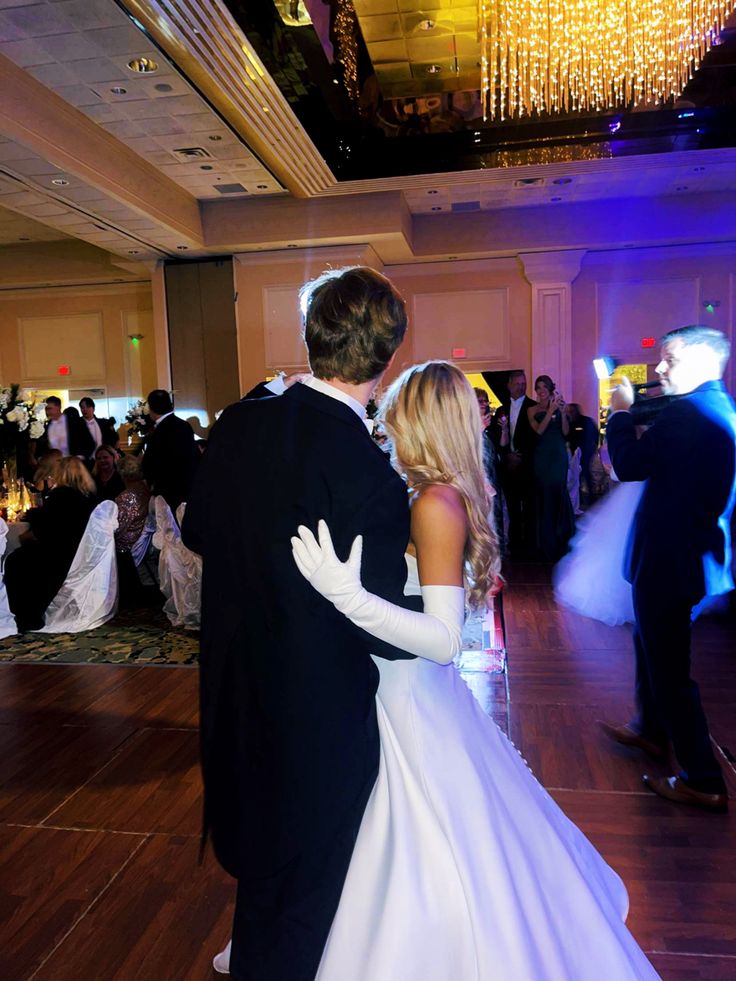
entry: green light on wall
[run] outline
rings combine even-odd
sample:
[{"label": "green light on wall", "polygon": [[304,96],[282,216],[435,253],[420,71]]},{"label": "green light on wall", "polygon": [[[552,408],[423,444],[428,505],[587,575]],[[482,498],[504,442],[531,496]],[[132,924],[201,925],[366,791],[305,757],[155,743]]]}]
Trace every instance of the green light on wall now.
[{"label": "green light on wall", "polygon": [[131,343],[133,347],[137,348],[142,340],[144,335],[138,334],[128,335]]},{"label": "green light on wall", "polygon": [[709,302],[705,304],[705,309],[707,313],[712,314],[714,313],[715,308],[713,304]]}]

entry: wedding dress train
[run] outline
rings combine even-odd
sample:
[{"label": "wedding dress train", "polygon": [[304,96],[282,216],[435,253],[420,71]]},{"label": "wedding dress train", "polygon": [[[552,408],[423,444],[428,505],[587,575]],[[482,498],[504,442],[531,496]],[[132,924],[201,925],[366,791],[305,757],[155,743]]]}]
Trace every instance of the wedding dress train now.
[{"label": "wedding dress train", "polygon": [[[629,899],[623,882],[535,779],[516,749],[480,707],[453,665],[443,666],[426,660],[392,661],[375,658],[381,677],[377,698],[381,751],[379,776],[365,812],[338,909],[317,976],[317,981],[624,981],[658,977],[625,925]],[[410,575],[407,591],[419,592],[415,561],[408,556]]]}]

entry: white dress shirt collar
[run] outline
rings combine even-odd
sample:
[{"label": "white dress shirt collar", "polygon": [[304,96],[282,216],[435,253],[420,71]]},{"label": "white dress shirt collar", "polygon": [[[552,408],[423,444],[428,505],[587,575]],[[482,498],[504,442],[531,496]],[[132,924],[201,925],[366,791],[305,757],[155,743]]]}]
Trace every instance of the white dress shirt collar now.
[{"label": "white dress shirt collar", "polygon": [[161,422],[168,417],[174,414],[173,411],[166,413],[162,415],[156,420],[154,424],[154,428],[158,427]]},{"label": "white dress shirt collar", "polygon": [[322,380],[310,375],[302,384],[339,401],[346,405],[355,412],[365,425],[370,434],[373,430],[373,420],[367,417],[365,406],[357,400],[339,389]]}]

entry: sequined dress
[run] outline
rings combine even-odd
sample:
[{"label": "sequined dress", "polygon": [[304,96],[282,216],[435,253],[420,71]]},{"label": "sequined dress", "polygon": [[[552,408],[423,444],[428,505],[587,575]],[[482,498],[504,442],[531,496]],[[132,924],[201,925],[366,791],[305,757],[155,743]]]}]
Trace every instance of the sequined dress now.
[{"label": "sequined dress", "polygon": [[116,551],[121,552],[130,552],[142,533],[148,513],[150,495],[146,488],[139,490],[126,489],[114,499],[118,507],[118,528],[115,534]]}]

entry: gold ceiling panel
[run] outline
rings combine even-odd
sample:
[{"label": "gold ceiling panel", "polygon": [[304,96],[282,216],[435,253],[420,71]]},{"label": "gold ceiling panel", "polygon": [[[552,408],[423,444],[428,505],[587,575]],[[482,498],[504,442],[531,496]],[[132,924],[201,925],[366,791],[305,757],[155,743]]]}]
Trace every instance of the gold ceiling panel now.
[{"label": "gold ceiling panel", "polygon": [[354,4],[362,32],[384,97],[395,98],[480,88],[480,49],[477,6],[464,0],[355,0]]}]

